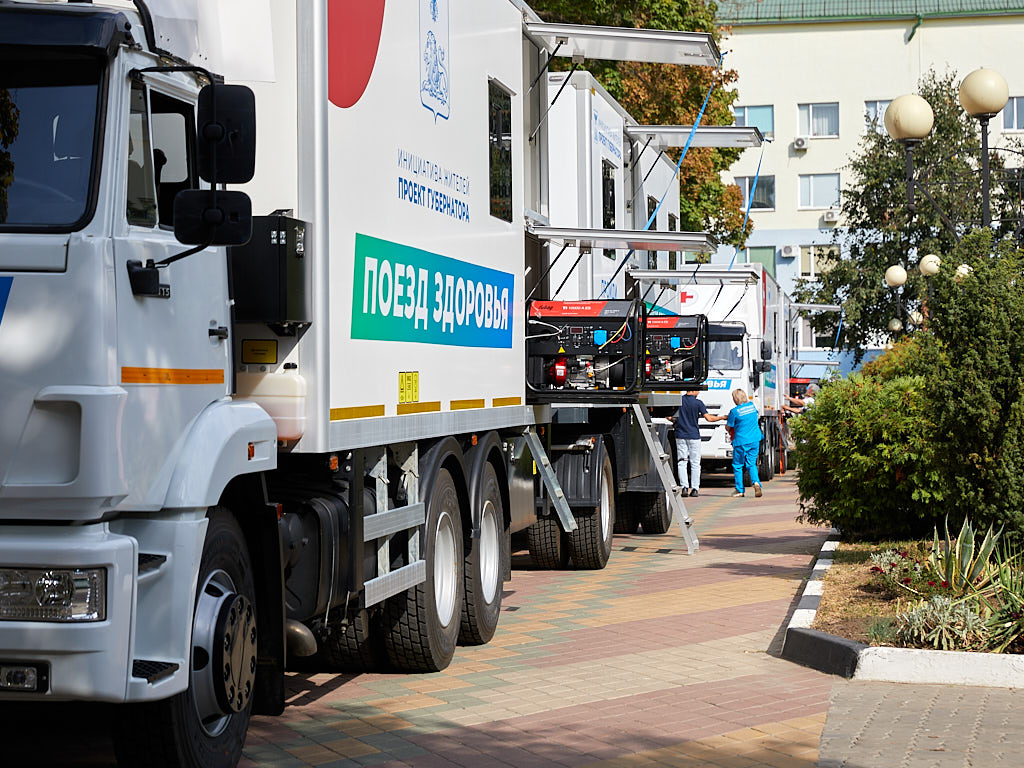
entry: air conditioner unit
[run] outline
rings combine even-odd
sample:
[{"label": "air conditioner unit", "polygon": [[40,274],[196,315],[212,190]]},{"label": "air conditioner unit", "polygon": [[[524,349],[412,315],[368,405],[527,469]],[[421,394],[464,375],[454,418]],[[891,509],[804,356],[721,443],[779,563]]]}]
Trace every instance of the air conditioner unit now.
[{"label": "air conditioner unit", "polygon": [[800,245],[783,245],[780,250],[781,250],[781,258],[794,258],[800,255]]},{"label": "air conditioner unit", "polygon": [[834,223],[838,222],[839,215],[839,211],[836,209],[829,209],[824,211],[823,216],[823,221],[826,223]]},{"label": "air conditioner unit", "polygon": [[793,146],[796,151],[806,151],[809,146],[809,141],[808,137],[796,137],[793,142]]}]

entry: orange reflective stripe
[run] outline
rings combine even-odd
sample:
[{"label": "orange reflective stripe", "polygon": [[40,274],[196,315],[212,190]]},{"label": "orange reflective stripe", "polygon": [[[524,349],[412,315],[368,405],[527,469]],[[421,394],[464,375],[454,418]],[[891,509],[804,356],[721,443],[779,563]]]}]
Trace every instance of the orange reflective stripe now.
[{"label": "orange reflective stripe", "polygon": [[224,371],[220,369],[181,369],[159,368],[122,367],[121,380],[123,384],[224,384]]}]

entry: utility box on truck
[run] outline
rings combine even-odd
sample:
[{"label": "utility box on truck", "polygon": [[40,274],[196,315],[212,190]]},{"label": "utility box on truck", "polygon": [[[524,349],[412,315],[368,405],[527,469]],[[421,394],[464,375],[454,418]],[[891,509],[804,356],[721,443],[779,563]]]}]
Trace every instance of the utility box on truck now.
[{"label": "utility box on truck", "polygon": [[[558,420],[549,404],[527,402],[527,299],[554,301],[535,274],[549,266],[539,243],[550,239],[545,67],[554,55],[716,65],[720,55],[710,35],[545,24],[519,0],[431,0],[358,4],[323,0],[151,0],[69,3],[0,0],[0,91],[14,106],[2,111],[0,164],[0,374],[5,400],[0,427],[0,700],[124,703],[112,727],[121,765],[230,767],[238,762],[250,715],[282,711],[286,665],[315,670],[438,670],[450,663],[458,644],[487,643],[497,626],[513,535],[522,533],[542,567],[603,568],[610,554],[617,493],[641,474],[616,474],[644,460],[619,438],[644,413],[589,407],[587,390],[576,393],[584,407]],[[614,231],[609,249],[659,241],[667,233]]]}]

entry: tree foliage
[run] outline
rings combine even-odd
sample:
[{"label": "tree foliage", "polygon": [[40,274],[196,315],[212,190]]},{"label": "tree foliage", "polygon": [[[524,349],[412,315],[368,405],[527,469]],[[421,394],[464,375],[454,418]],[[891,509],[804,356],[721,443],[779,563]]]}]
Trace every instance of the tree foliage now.
[{"label": "tree foliage", "polygon": [[[1020,480],[1024,459],[1024,251],[1010,240],[993,241],[992,232],[978,231],[964,238],[947,260],[934,285],[934,296],[928,302],[929,328],[942,347],[944,354],[929,381],[930,408],[936,425],[937,460],[944,469],[942,478],[951,519],[968,516],[979,525],[1005,525],[1008,530],[1024,535],[1024,485]],[[967,278],[956,278],[955,265],[966,264],[973,269]]]},{"label": "tree foliage", "polygon": [[[704,67],[588,60],[584,65],[640,124],[694,124],[708,89],[714,85],[701,125],[727,125],[733,122],[730,107],[737,93],[727,87],[736,80],[736,71]],[[718,42],[721,33],[715,23],[716,3],[697,0],[536,0],[530,4],[546,21],[609,26],[681,30],[710,33]],[[737,186],[723,183],[720,175],[739,157],[739,149],[691,148],[684,159],[680,172],[680,229],[687,231],[709,231],[723,242],[740,244],[742,221],[742,196]],[[554,68],[566,68],[562,60]],[[749,234],[752,225],[748,222],[745,234]]]},{"label": "tree foliage", "polygon": [[[823,386],[814,407],[794,423],[802,510],[807,520],[830,523],[851,534],[887,538],[926,533],[947,516],[953,526],[968,518],[979,527],[1005,527],[1009,540],[1024,541],[1024,486],[1019,479],[1024,460],[1024,250],[1012,240],[996,238],[991,231],[979,230],[965,236],[943,259],[943,266],[924,307],[925,326],[864,367],[863,372]],[[966,276],[956,273],[961,263],[972,268]]]},{"label": "tree foliage", "polygon": [[[979,218],[979,182],[975,173],[979,140],[978,125],[959,105],[956,72],[939,75],[929,70],[919,81],[918,92],[933,108],[935,120],[932,132],[913,151],[918,177],[935,200],[935,207],[918,191],[913,211],[907,208],[904,147],[883,132],[868,131],[845,170],[841,205],[844,227],[836,235],[842,258],[813,281],[801,281],[795,293],[799,301],[843,304],[843,318],[838,345],[854,351],[859,361],[865,347],[876,345],[890,334],[886,326],[895,317],[907,325],[906,312],[917,309],[923,281],[915,266],[924,254],[950,252],[956,243],[952,230],[943,222],[942,215],[962,221]],[[883,278],[886,269],[895,263],[907,267],[908,281],[902,289],[887,288]],[[817,330],[835,333],[836,316],[822,315],[811,321]],[[954,184],[957,178],[967,183]]]}]

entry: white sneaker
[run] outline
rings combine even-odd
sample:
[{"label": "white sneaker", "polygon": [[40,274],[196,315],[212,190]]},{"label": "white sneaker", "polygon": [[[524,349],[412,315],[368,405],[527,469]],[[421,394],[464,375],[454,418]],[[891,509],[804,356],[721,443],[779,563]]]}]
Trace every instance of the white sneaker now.
[{"label": "white sneaker", "polygon": [[744,493],[739,491],[735,491],[731,494],[731,498],[742,497],[744,497]]},{"label": "white sneaker", "polygon": [[758,483],[754,483],[754,489],[755,497],[761,497],[763,494],[762,486]]}]

